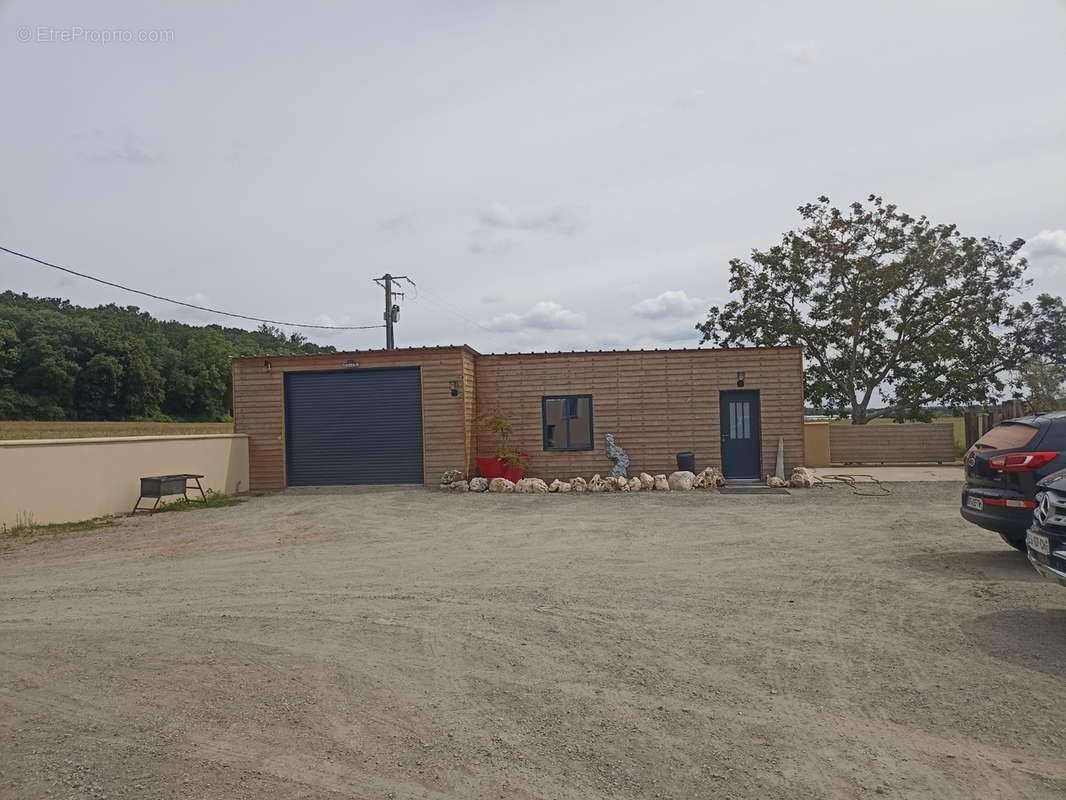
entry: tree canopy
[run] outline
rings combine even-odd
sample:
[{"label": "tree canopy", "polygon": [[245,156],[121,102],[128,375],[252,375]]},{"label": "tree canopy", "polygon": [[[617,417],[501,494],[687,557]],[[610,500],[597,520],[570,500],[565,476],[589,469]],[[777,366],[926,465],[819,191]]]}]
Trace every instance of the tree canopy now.
[{"label": "tree canopy", "polygon": [[[1024,365],[1037,356],[1053,364],[1066,365],[1066,310],[1061,299],[1043,293],[1035,302],[1020,302],[1020,292],[1028,288],[1022,238],[1006,244],[992,238],[963,236],[953,224],[934,224],[924,216],[914,218],[872,194],[865,203],[855,202],[842,211],[823,196],[798,208],[804,226],[784,234],[779,244],[730,261],[730,292],[740,297],[710,309],[707,320],[697,326],[703,341],[723,345],[802,345],[805,349],[806,401],[826,411],[848,410],[855,425],[880,416],[924,419],[927,404],[956,406],[998,398]],[[883,408],[869,412],[874,400]]]},{"label": "tree canopy", "polygon": [[230,419],[232,394],[230,360],[234,356],[272,355],[335,352],[335,347],[314,345],[299,333],[288,334],[267,324],[254,331],[211,325],[200,327],[174,321],[161,321],[133,306],[106,305],[87,309],[56,298],[36,298],[7,291],[0,294],[0,419],[75,420],[174,419],[204,421],[218,421]]}]

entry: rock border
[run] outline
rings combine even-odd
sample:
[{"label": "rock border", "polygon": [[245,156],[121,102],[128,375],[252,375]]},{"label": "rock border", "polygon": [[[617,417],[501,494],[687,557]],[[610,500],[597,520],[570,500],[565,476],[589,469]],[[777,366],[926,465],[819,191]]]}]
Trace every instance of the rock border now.
[{"label": "rock border", "polygon": [[[565,494],[655,491],[716,491],[727,483],[720,469],[712,464],[698,473],[676,471],[670,474],[651,475],[643,471],[634,477],[593,475],[590,479],[578,476],[565,480],[556,478],[549,483],[543,479],[530,477],[515,482],[502,478],[487,479],[483,477],[473,477],[466,481],[461,470],[449,470],[441,475],[440,489],[444,490],[480,493]],[[797,465],[788,480],[768,475],[764,480],[770,487],[810,488],[820,481],[812,469]]]}]

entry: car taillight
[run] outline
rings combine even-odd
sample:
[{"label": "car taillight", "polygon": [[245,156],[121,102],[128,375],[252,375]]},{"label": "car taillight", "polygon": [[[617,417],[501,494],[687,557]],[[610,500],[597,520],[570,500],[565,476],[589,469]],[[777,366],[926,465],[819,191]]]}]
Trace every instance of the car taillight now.
[{"label": "car taillight", "polygon": [[1052,451],[1045,451],[1041,452],[1024,452],[1004,454],[991,457],[988,465],[993,469],[1006,472],[1022,472],[1037,469],[1047,464],[1058,457],[1059,453]]},{"label": "car taillight", "polygon": [[985,506],[1011,507],[1033,509],[1035,508],[1035,502],[1026,500],[1005,499],[997,498],[984,498],[983,501]]}]

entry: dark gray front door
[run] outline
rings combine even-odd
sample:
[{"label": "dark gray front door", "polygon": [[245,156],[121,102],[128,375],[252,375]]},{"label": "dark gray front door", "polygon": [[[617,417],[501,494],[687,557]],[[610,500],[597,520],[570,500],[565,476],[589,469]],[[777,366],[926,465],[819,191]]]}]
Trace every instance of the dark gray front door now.
[{"label": "dark gray front door", "polygon": [[744,479],[759,479],[761,475],[761,443],[759,393],[756,389],[740,391],[721,391],[720,398],[722,467],[725,478]]},{"label": "dark gray front door", "polygon": [[289,372],[285,374],[287,483],[291,486],[381,484],[423,484],[421,380],[419,367],[407,368],[357,369],[323,372]]}]

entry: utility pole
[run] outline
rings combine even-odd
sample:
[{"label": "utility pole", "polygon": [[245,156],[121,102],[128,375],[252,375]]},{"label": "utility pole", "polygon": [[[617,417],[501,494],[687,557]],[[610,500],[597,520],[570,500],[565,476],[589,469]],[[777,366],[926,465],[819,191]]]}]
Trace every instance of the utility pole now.
[{"label": "utility pole", "polygon": [[385,303],[384,317],[386,325],[386,349],[391,350],[395,348],[394,339],[394,321],[392,309],[393,304],[392,299],[392,276],[387,273],[383,276],[384,283]]},{"label": "utility pole", "polygon": [[374,279],[374,282],[383,287],[385,293],[384,314],[386,333],[386,350],[395,349],[394,332],[394,324],[398,322],[400,307],[393,302],[394,297],[405,297],[405,293],[393,291],[393,281],[405,280],[414,287],[414,283],[406,276],[395,276],[387,273],[380,278]]}]

